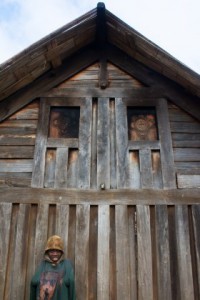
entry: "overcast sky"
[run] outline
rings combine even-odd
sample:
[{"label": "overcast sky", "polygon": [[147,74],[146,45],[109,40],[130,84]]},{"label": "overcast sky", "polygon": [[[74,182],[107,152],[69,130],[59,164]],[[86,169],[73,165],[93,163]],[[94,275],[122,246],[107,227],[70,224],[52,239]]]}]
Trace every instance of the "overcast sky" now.
[{"label": "overcast sky", "polygon": [[[156,44],[172,55],[181,62],[200,74],[200,0],[109,0],[104,0],[107,9]],[[98,1],[90,0],[0,0],[0,63],[2,63],[35,42],[97,6]]]}]

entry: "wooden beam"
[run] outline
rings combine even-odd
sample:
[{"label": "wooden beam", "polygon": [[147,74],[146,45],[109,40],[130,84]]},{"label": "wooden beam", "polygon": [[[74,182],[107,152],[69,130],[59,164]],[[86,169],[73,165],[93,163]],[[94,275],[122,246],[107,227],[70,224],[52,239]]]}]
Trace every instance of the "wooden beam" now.
[{"label": "wooden beam", "polygon": [[98,49],[103,49],[106,42],[107,37],[106,28],[106,19],[105,8],[105,4],[101,2],[99,2],[97,6],[97,11],[96,28],[96,42]]},{"label": "wooden beam", "polygon": [[85,48],[82,51],[77,53],[64,61],[63,62],[62,66],[48,72],[37,79],[31,84],[21,89],[1,102],[0,105],[0,121],[5,119],[21,108],[29,103],[36,98],[41,96],[41,94],[46,92],[50,89],[54,87],[63,81],[68,79],[90,65],[97,61],[98,57],[98,54],[93,47]]},{"label": "wooden beam", "polygon": [[123,190],[106,190],[96,191],[68,189],[68,190],[63,189],[35,188],[14,188],[7,187],[3,188],[0,188],[0,202],[25,203],[36,203],[59,204],[74,204],[72,205],[88,203],[92,205],[106,204],[113,205],[121,204],[126,205],[139,205],[137,204],[145,205],[168,204],[168,205],[181,204],[195,204],[200,203],[199,193],[199,189],[183,189],[161,190],[154,190],[150,189],[142,190],[129,190],[131,189]]},{"label": "wooden beam", "polygon": [[185,111],[193,116],[198,120],[200,120],[200,98],[188,93],[186,90],[176,83],[160,74],[157,73],[134,59],[126,54],[122,51],[114,46],[108,45],[107,49],[105,49],[107,56],[108,61],[109,61],[115,65],[128,73],[132,76],[139,80],[145,85],[151,87],[156,87],[162,90],[163,96],[164,97],[170,100],[178,106],[185,110]]}]

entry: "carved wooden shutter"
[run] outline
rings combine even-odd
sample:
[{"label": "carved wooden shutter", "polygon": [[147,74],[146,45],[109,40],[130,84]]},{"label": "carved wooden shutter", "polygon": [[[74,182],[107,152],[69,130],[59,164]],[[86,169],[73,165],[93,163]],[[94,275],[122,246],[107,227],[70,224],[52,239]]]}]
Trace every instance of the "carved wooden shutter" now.
[{"label": "carved wooden shutter", "polygon": [[[142,189],[161,188],[175,188],[175,175],[173,158],[172,145],[168,116],[168,112],[167,101],[164,99],[149,100],[141,99],[116,98],[116,130],[117,152],[117,182],[118,188],[137,188]],[[158,134],[157,139],[150,140],[146,139],[133,141],[128,139],[128,124],[127,107],[143,107],[141,108],[149,107],[153,107],[155,110],[157,122],[157,126]],[[137,120],[141,122],[138,126],[143,126],[140,119]]]},{"label": "carved wooden shutter", "polygon": [[[32,180],[32,187],[69,187],[90,188],[90,172],[91,168],[90,164],[91,150],[91,131],[92,109],[92,98],[80,98],[76,99],[62,98],[46,98],[41,99],[40,112],[37,136],[34,162]],[[54,107],[58,109],[63,108],[75,108],[80,108],[80,115],[78,127],[78,133],[76,137],[70,137],[70,134],[65,136],[65,125],[67,122],[65,119],[61,122],[63,134],[56,134],[52,132],[56,130],[49,129],[52,121],[58,122],[59,119],[52,120],[51,111]],[[55,127],[60,125],[56,123]]]}]

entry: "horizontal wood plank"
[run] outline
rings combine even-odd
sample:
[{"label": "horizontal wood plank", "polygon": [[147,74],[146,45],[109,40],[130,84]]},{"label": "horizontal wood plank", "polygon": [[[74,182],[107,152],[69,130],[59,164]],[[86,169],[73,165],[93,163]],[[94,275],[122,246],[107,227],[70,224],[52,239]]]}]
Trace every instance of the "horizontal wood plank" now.
[{"label": "horizontal wood plank", "polygon": [[114,205],[119,204],[129,205],[140,204],[173,204],[177,203],[181,204],[192,203],[200,203],[199,193],[199,189],[186,189],[156,190],[149,189],[145,190],[126,190],[122,189],[116,190],[103,190],[99,191],[95,190],[87,191],[89,190],[82,190],[70,189],[66,190],[62,189],[51,189],[47,188],[43,189],[37,188],[11,188],[0,188],[0,199],[5,202],[20,203],[45,203],[76,204],[84,203],[99,204],[105,204],[109,203]]}]

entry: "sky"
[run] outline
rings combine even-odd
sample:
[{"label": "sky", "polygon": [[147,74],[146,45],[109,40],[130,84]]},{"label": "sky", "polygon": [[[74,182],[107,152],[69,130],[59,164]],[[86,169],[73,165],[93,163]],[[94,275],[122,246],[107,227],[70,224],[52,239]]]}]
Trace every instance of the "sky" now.
[{"label": "sky", "polygon": [[[154,43],[163,49],[194,71],[200,74],[200,19],[199,15],[200,9],[200,0],[108,0],[104,0],[107,11],[108,10]],[[39,40],[49,34],[91,10],[96,8],[98,1],[90,0],[0,0],[0,64],[4,62]]]}]

